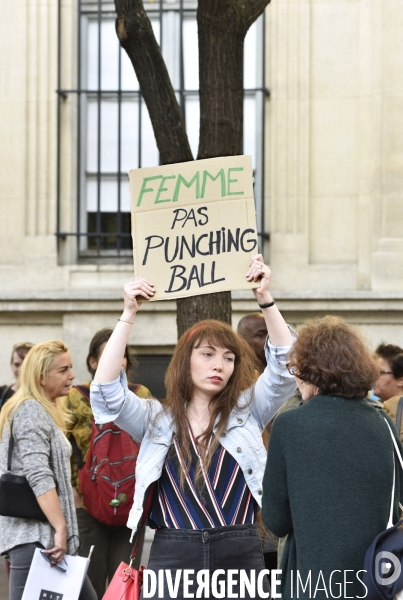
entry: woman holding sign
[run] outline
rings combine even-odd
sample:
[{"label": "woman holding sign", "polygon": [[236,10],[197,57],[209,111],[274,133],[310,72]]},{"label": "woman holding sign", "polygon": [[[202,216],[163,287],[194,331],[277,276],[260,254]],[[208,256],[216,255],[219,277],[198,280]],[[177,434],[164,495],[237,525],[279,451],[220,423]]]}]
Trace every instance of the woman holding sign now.
[{"label": "woman holding sign", "polygon": [[153,544],[143,590],[144,597],[175,598],[191,597],[187,593],[208,593],[239,593],[239,597],[268,596],[269,581],[261,572],[264,568],[260,539],[254,523],[261,504],[262,479],[267,457],[260,434],[295,388],[295,379],[287,372],[286,361],[293,338],[270,293],[270,271],[259,254],[252,259],[246,278],[249,282],[260,280],[260,288],[253,290],[264,315],[269,336],[266,346],[267,368],[255,383],[254,355],[247,343],[226,324],[218,321],[203,321],[190,328],[179,340],[166,375],[167,399],[163,402],[141,399],[128,390],[125,374],[121,368],[122,358],[140,299],[149,300],[154,294],[154,285],[138,277],[125,286],[124,311],[101,357],[91,388],[91,402],[97,423],[115,422],[141,443],[136,472],[136,491],[128,525],[134,532],[140,520],[146,495],[153,493],[148,523],[157,530]]}]

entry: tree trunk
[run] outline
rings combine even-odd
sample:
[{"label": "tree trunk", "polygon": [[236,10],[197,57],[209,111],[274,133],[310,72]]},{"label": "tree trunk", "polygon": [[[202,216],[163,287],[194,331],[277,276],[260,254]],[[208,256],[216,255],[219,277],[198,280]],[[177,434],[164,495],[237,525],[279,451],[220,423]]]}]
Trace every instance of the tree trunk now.
[{"label": "tree trunk", "polygon": [[243,130],[243,79],[244,57],[244,39],[249,28],[264,10],[271,0],[203,0],[199,0],[197,13],[199,46],[199,85],[200,107],[200,136],[198,154],[198,159],[225,156],[238,155],[242,153]]},{"label": "tree trunk", "polygon": [[207,294],[183,298],[177,300],[177,319],[178,337],[184,333],[188,327],[201,320],[208,319],[215,319],[229,323],[231,323],[231,296],[230,292],[219,292],[221,293]]},{"label": "tree trunk", "polygon": [[[242,148],[243,116],[243,46],[244,34],[236,11],[232,10],[232,2],[227,3],[221,0],[215,4],[222,6],[228,4],[227,8],[214,10],[212,15],[210,4],[199,0],[197,15],[199,46],[199,87],[200,109],[200,133],[198,159],[202,159],[241,154]],[[181,299],[177,300],[177,323],[179,336],[196,321],[211,318],[231,323],[231,292],[219,293]]]},{"label": "tree trunk", "polygon": [[122,47],[125,49],[132,63],[139,81],[142,95],[145,101],[149,113],[161,159],[162,164],[168,164],[191,161],[193,157],[190,147],[183,117],[159,46],[155,38],[150,21],[146,13],[142,0],[115,0],[116,16],[116,31]]},{"label": "tree trunk", "polygon": [[[243,55],[244,39],[247,31],[271,0],[199,0],[197,14],[199,38],[200,136],[198,159],[241,154],[243,133]],[[141,0],[115,0],[117,16],[116,29],[119,40],[131,60],[140,84],[141,91],[149,112],[162,163],[169,164],[193,160],[183,118],[158,44]],[[212,318],[231,323],[231,292],[224,292],[179,299],[177,303],[178,338],[189,326],[200,320]]]},{"label": "tree trunk", "polygon": [[236,2],[221,0],[214,8],[215,3],[208,0],[199,0],[197,15],[199,42],[199,59],[200,133],[198,159],[241,154],[243,135],[243,61],[244,39],[246,32],[243,19]]},{"label": "tree trunk", "polygon": [[[199,0],[197,13],[199,46],[199,86],[200,108],[200,133],[198,159],[242,154],[243,128],[243,68],[244,38],[250,26],[263,11],[271,0],[252,0],[248,2],[237,0]],[[196,321],[208,318],[213,318],[231,323],[231,292],[182,299],[178,300],[177,322],[179,336]]]}]

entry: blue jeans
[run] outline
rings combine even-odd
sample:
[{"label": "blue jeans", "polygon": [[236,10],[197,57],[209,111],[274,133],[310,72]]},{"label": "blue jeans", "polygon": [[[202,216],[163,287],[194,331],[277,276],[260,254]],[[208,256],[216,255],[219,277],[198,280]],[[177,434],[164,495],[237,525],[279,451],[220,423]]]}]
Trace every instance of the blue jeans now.
[{"label": "blue jeans", "polygon": [[[21,600],[27,579],[30,567],[36,548],[44,548],[40,543],[30,543],[17,546],[9,551],[10,568],[9,589],[9,600]],[[78,600],[97,600],[96,594],[87,576],[86,577]]]},{"label": "blue jeans", "polygon": [[[192,577],[194,584],[189,586],[189,592],[196,594],[198,587],[196,579],[198,570],[209,570],[210,582],[214,571],[224,570],[225,574],[220,576],[218,580],[226,580],[226,574],[228,570],[233,569],[237,571],[245,570],[249,577],[250,571],[255,571],[257,577],[260,571],[265,570],[261,541],[255,525],[233,525],[200,530],[178,529],[161,529],[157,530],[151,549],[150,558],[147,569],[156,572],[160,570],[169,570],[174,581],[178,569],[182,569],[182,573],[176,598],[180,600],[184,597],[183,582],[183,570],[188,569],[195,571]],[[172,598],[169,592],[165,575],[164,582],[163,599],[168,600]],[[264,576],[262,588],[266,592],[270,592],[270,587],[268,577]],[[255,587],[255,595],[249,595],[245,592],[244,598],[260,598]],[[239,582],[232,587],[233,593],[239,594]],[[160,599],[158,585],[153,598]],[[214,589],[210,587],[210,598],[214,598]]]}]

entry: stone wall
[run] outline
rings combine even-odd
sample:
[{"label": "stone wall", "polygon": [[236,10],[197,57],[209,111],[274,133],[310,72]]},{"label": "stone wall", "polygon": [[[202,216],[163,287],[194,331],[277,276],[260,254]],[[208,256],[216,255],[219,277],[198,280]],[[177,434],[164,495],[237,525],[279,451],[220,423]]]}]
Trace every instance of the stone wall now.
[{"label": "stone wall", "polygon": [[[311,316],[335,312],[360,325],[375,345],[382,339],[403,345],[403,76],[403,2],[395,0],[276,0],[267,7],[266,34],[267,83],[272,95],[267,101],[266,136],[266,230],[272,235],[264,250],[273,270],[273,291],[290,324],[298,325]],[[76,265],[74,243],[64,241],[57,253],[56,232],[57,1],[20,0],[3,5],[0,41],[0,177],[0,383],[11,381],[8,363],[14,341],[39,341],[60,337],[70,345],[78,381],[87,378],[85,359],[90,338],[98,328],[114,325],[122,305],[122,284],[133,276],[130,265]],[[170,352],[176,341],[175,302],[160,302],[143,308],[133,329],[131,342],[138,352]],[[61,220],[71,230],[75,221],[74,154],[76,113],[72,98],[63,106],[62,141],[63,178],[61,184]],[[72,0],[62,0],[64,65],[61,86],[73,87],[75,74],[75,41],[76,3]],[[234,326],[243,314],[257,309],[251,294],[237,293],[233,295]]]},{"label": "stone wall", "polygon": [[267,14],[267,57],[268,79],[272,94],[268,103],[267,154],[267,227],[271,233],[271,260],[275,272],[274,286],[283,290],[345,291],[350,290],[366,290],[402,293],[403,228],[403,121],[400,117],[403,107],[403,40],[401,33],[403,22],[403,4],[394,0],[279,0],[268,7]]}]

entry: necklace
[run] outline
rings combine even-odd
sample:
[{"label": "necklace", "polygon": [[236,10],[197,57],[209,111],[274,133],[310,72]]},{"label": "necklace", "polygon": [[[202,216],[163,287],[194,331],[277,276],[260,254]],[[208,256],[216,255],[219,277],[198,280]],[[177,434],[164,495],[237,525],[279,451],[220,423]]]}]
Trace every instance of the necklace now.
[{"label": "necklace", "polygon": [[202,416],[201,421],[197,418],[193,411],[191,411],[188,409],[187,411],[189,415],[190,416],[195,419],[200,428],[202,433],[206,432],[205,431],[205,427],[202,423],[205,419],[208,414],[208,411]]}]

